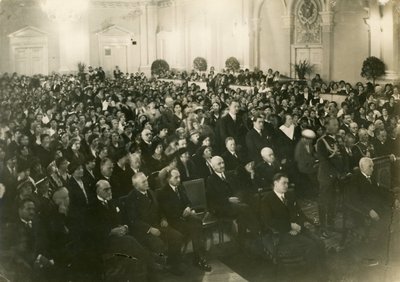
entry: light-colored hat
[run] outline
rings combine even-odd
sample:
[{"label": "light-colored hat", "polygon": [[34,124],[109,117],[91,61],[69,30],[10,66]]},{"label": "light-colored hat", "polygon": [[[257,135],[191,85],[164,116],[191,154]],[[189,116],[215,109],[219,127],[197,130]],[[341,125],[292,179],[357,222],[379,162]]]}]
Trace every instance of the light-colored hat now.
[{"label": "light-colored hat", "polygon": [[316,135],[314,131],[310,129],[306,129],[302,131],[302,136],[305,138],[311,139],[315,139],[316,137]]}]

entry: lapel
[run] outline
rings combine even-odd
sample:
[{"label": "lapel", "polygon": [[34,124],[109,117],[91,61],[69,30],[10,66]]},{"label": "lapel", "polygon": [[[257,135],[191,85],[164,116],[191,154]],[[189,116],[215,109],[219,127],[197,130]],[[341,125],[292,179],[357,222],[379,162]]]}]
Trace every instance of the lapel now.
[{"label": "lapel", "polygon": [[[280,198],[279,198],[275,192],[272,192],[275,200],[275,201],[279,202],[277,204],[280,209],[284,209],[287,213],[288,211],[288,206],[284,204]],[[285,196],[287,203],[288,201],[287,197],[286,199],[286,194]]]}]

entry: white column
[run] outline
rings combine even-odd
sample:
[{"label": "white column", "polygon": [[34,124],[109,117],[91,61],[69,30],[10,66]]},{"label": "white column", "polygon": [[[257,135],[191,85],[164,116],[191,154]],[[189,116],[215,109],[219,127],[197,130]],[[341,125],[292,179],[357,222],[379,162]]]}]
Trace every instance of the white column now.
[{"label": "white column", "polygon": [[400,18],[400,15],[396,15],[394,9],[392,2],[390,2],[381,9],[383,9],[382,22],[382,46],[381,44],[382,49],[381,53],[382,55],[382,59],[386,66],[386,73],[385,78],[389,80],[395,80],[399,79],[399,75],[398,62],[399,58],[398,37],[398,30],[395,28],[398,28],[398,19],[395,19],[396,16]]},{"label": "white column", "polygon": [[82,62],[88,65],[89,63],[89,42],[90,38],[89,36],[88,21],[86,16],[75,22],[68,22],[58,23],[59,33],[59,63],[60,61],[59,70],[60,73],[73,73],[78,71],[77,66],[78,62]]},{"label": "white column", "polygon": [[333,42],[332,38],[333,24],[333,12],[329,11],[323,11],[325,12],[320,12],[320,15],[322,19],[322,46],[323,50],[322,63],[322,78],[328,82],[331,78],[331,69],[332,53],[333,49],[332,46]]},{"label": "white column", "polygon": [[185,1],[183,0],[174,0],[174,22],[173,39],[172,37],[173,42],[172,46],[174,46],[175,60],[173,66],[178,69],[182,70],[185,69],[185,64],[186,64],[185,60],[186,56],[185,47],[185,17],[184,19]]},{"label": "white column", "polygon": [[400,79],[400,64],[399,62],[400,58],[399,51],[400,53],[399,44],[400,44],[399,20],[400,15],[396,12],[392,2],[390,2],[382,6],[376,1],[371,1],[370,6],[370,12],[369,17],[366,21],[369,27],[370,33],[370,55],[381,59],[386,64],[386,73],[384,79],[391,82]]},{"label": "white column", "polygon": [[[283,23],[283,27],[282,32],[285,38],[285,42],[284,46],[288,46],[282,50],[280,51],[285,53],[286,62],[286,66],[282,66],[280,70],[282,74],[289,76],[291,76],[291,71],[292,73],[290,62],[291,64],[292,59],[291,59],[293,54],[291,54],[291,34],[294,29],[294,19],[293,15],[289,14],[282,16]],[[264,47],[268,49],[268,46]]]}]

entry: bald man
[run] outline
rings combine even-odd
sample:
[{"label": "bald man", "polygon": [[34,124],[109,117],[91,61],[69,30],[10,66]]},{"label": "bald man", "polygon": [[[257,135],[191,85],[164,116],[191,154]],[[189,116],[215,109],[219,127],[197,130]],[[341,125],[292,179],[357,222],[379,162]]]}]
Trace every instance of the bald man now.
[{"label": "bald man", "polygon": [[[116,254],[122,254],[132,257],[140,263],[145,263],[148,268],[153,267],[154,263],[154,260],[150,252],[137,242],[135,238],[129,235],[130,230],[127,225],[124,225],[121,210],[114,202],[112,196],[112,191],[110,183],[107,180],[103,179],[96,182],[96,199],[91,206],[88,212],[88,222],[89,235],[91,247],[90,251],[93,256],[101,257],[105,255]],[[122,280],[132,279],[126,277]],[[135,269],[139,268],[133,267]]]},{"label": "bald man", "polygon": [[372,219],[372,220],[377,221],[387,212],[394,203],[398,206],[398,199],[395,200],[388,190],[379,186],[373,178],[372,176],[374,168],[374,164],[371,158],[364,157],[360,159],[359,164],[360,171],[355,174],[352,178],[350,188],[351,186],[351,204],[361,212],[361,214]]},{"label": "bald man", "polygon": [[258,223],[255,216],[252,213],[248,205],[242,202],[236,195],[235,187],[236,179],[231,174],[225,173],[225,167],[224,160],[219,156],[214,156],[211,160],[211,164],[214,171],[207,179],[207,198],[210,210],[214,212],[219,217],[225,217],[237,219],[239,227],[239,240],[241,239],[244,232],[248,229],[252,232],[258,232]]},{"label": "bald man", "polygon": [[[368,246],[360,248],[362,253],[365,253],[365,258],[377,258],[372,262],[368,262],[374,264],[379,263],[380,257],[386,249],[385,247],[387,243],[389,232],[389,227],[392,207],[400,208],[399,202],[390,191],[380,186],[376,182],[373,177],[374,164],[371,158],[364,157],[359,160],[360,171],[354,174],[348,187],[349,191],[347,200],[349,205],[352,205],[355,211],[351,215],[356,225],[366,229],[366,235],[369,240]],[[371,223],[366,225],[366,218]]]},{"label": "bald man", "polygon": [[277,161],[273,150],[269,147],[263,147],[260,153],[262,160],[262,162],[257,165],[255,169],[255,182],[258,188],[262,188],[266,190],[272,190],[272,186],[273,180],[274,175],[282,170],[282,168]]},{"label": "bald man", "polygon": [[152,156],[152,143],[153,135],[152,131],[146,128],[141,132],[141,138],[140,142],[139,147],[141,150],[143,160],[145,164],[148,163]]}]

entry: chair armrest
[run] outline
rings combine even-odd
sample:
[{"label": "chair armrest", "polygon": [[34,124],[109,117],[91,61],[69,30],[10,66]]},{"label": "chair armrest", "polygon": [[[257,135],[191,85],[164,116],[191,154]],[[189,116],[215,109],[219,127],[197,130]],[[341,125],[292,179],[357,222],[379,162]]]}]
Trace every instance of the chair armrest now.
[{"label": "chair armrest", "polygon": [[359,209],[347,203],[344,204],[346,208],[354,212],[363,216],[364,217],[368,218],[368,216]]}]

